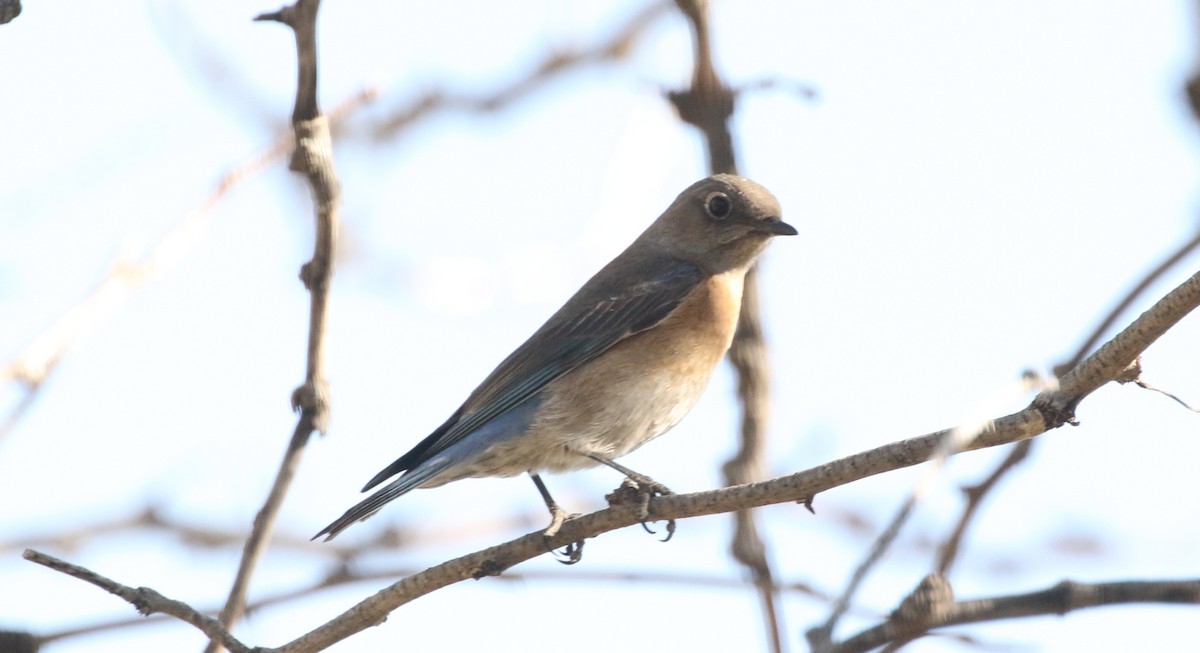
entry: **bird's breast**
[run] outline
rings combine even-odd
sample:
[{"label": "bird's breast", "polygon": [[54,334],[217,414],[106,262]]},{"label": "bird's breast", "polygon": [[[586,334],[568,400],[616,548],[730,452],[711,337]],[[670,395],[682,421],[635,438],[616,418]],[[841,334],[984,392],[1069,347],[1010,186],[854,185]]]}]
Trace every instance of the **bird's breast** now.
[{"label": "bird's breast", "polygon": [[585,466],[586,460],[567,466],[571,456],[595,452],[608,457],[619,457],[676,425],[697,402],[715,369],[730,345],[737,324],[743,285],[742,270],[713,276],[696,287],[672,313],[654,327],[628,337],[593,360],[549,384],[542,393],[544,401],[530,434],[544,440],[547,447],[562,449],[568,454],[562,465],[546,465],[552,471]]}]

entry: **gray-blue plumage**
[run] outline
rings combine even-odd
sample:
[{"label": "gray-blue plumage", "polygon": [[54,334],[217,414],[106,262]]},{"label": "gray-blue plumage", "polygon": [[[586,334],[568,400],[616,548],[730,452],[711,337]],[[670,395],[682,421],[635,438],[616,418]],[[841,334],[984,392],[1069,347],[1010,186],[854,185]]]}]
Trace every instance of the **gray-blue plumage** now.
[{"label": "gray-blue plumage", "polygon": [[369,516],[386,503],[418,487],[432,487],[463,478],[580,469],[619,457],[671,428],[694,405],[731,340],[736,326],[745,271],[772,236],[796,234],[795,229],[780,220],[779,205],[770,193],[750,180],[719,174],[690,186],[634,243],[590,279],[563,307],[508,357],[477,388],[446,422],[367,483],[364,492],[403,472],[401,476],[349,510],[318,534],[332,537],[351,524]]}]

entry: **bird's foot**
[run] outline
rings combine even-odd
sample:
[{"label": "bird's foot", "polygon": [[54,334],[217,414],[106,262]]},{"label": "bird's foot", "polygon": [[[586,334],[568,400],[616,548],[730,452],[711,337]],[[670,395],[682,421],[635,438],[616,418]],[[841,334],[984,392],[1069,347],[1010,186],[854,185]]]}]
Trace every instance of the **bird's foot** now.
[{"label": "bird's foot", "polygon": [[[646,523],[650,520],[649,505],[652,498],[674,494],[671,490],[664,485],[644,475],[634,473],[627,475],[626,479],[618,489],[606,496],[610,505],[636,502],[638,506],[638,516],[642,526],[647,532],[653,534],[657,533]],[[676,529],[675,519],[668,519],[666,527],[666,535],[661,541],[665,542],[671,539]]]},{"label": "bird's foot", "polygon": [[567,544],[561,552],[554,548],[550,543],[553,537],[558,534],[566,520],[579,516],[578,514],[569,514],[555,504],[551,509],[552,520],[549,526],[543,531],[542,536],[545,547],[555,558],[559,562],[566,565],[573,565],[581,560],[584,541],[582,540]]}]

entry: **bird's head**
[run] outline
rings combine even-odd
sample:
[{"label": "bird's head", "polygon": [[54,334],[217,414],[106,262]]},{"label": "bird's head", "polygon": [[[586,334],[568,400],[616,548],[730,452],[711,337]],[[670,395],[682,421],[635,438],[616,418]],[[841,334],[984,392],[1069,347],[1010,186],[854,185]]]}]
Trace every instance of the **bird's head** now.
[{"label": "bird's head", "polygon": [[781,220],[781,208],[777,200],[767,189],[753,181],[736,175],[718,174],[699,181],[683,191],[673,203],[643,235],[654,247],[671,256],[694,263],[714,274],[750,265],[772,237],[782,235],[797,235],[796,229]]}]

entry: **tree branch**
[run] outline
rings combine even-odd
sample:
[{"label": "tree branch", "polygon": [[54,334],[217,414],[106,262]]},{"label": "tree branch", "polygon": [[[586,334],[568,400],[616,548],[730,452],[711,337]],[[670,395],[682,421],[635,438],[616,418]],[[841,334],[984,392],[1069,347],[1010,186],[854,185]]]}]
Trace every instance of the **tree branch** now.
[{"label": "tree branch", "polygon": [[[292,653],[320,650],[384,620],[391,611],[426,594],[462,580],[497,575],[519,563],[546,553],[548,547],[553,548],[642,522],[638,503],[617,503],[604,510],[566,521],[557,535],[547,541],[541,531],[449,561],[403,579],[382,590],[327,623],[275,650]],[[974,439],[961,448],[966,451],[1021,441],[1073,421],[1077,404],[1103,384],[1117,377],[1136,357],[1200,303],[1200,272],[1159,300],[1131,324],[1065,376],[1057,389],[1041,392],[1027,408],[991,421]],[[947,430],[896,442],[797,473],[767,481],[696,493],[656,497],[648,506],[651,520],[677,519],[735,511],[787,502],[809,502],[819,493],[866,477],[926,462],[943,446],[951,431]]]},{"label": "tree branch", "polygon": [[670,5],[660,1],[652,3],[631,18],[608,39],[597,46],[575,52],[561,52],[548,57],[529,73],[505,87],[481,97],[458,95],[438,90],[430,91],[401,107],[392,111],[390,116],[375,128],[376,135],[385,138],[394,137],[421,119],[440,111],[455,110],[485,113],[498,111],[529,95],[562,74],[588,64],[619,60],[627,56],[637,41]]},{"label": "tree branch", "polygon": [[129,602],[142,614],[147,616],[157,613],[167,614],[195,626],[215,641],[219,641],[233,653],[250,653],[250,649],[234,638],[220,622],[204,615],[182,602],[165,597],[154,590],[146,587],[133,588],[123,585],[85,568],[68,563],[52,556],[31,550],[26,550],[23,555],[25,559],[92,584]]},{"label": "tree branch", "polygon": [[[867,630],[846,640],[832,649],[832,653],[864,653],[889,643],[911,640],[924,634],[931,629],[966,624],[1034,616],[1061,615],[1084,608],[1135,603],[1200,604],[1200,580],[1129,581],[1089,584],[1063,581],[1048,589],[1024,594],[955,602],[947,584],[940,581],[931,583],[926,579],[916,593],[884,623]],[[939,590],[926,589],[932,585]]]},{"label": "tree branch", "polygon": [[[306,375],[303,384],[292,393],[292,406],[300,415],[267,499],[255,518],[253,528],[244,546],[239,568],[219,620],[231,630],[243,614],[250,580],[265,549],[284,499],[299,466],[304,448],[313,432],[326,433],[329,417],[329,390],[325,370],[325,336],[328,319],[328,296],[336,247],[340,190],[333,163],[329,121],[320,111],[317,101],[316,19],[321,0],[299,0],[296,4],[259,16],[254,20],[280,22],[290,27],[296,37],[298,77],[296,97],[292,116],[296,147],[289,168],[305,176],[313,196],[316,221],[316,234],[312,259],[301,268],[300,277],[310,294],[310,309]],[[206,653],[221,651],[221,642],[213,639],[205,649]]]},{"label": "tree branch", "polygon": [[956,560],[965,534],[984,499],[1008,472],[1026,459],[1032,447],[1032,440],[1025,440],[1016,444],[1005,458],[986,479],[975,485],[961,488],[967,502],[951,536],[939,547],[938,558],[935,568],[937,574],[945,576]]},{"label": "tree branch", "polygon": [[[506,573],[495,578],[499,581],[520,584],[531,582],[596,583],[637,583],[723,590],[742,589],[753,585],[752,581],[721,576],[684,573],[579,569],[566,567],[552,570],[530,570],[520,573]],[[260,610],[309,597],[322,590],[370,581],[390,581],[418,572],[412,568],[394,567],[365,571],[353,571],[340,566],[323,578],[309,585],[282,592],[250,602],[246,607],[246,614],[253,614]],[[28,634],[39,645],[72,638],[147,624],[160,623],[173,618],[169,615],[159,614],[144,618],[125,618],[89,624],[36,636]],[[774,589],[781,592],[802,594],[819,601],[832,601],[831,595],[800,582],[778,584]],[[199,610],[204,614],[217,614],[219,607]],[[867,613],[860,610],[861,616],[878,617],[876,612]],[[4,647],[0,638],[0,652],[9,653]]]},{"label": "tree branch", "polygon": [[[123,256],[114,263],[111,270],[89,295],[67,311],[49,328],[33,339],[0,373],[0,383],[15,382],[25,386],[25,394],[9,413],[0,427],[0,441],[8,434],[40,394],[40,390],[70,348],[88,336],[105,319],[122,307],[132,293],[184,255],[197,240],[197,235],[208,221],[213,210],[236,185],[268,168],[291,150],[294,143],[293,134],[282,135],[256,155],[238,164],[221,176],[208,196],[194,209],[188,213],[149,250],[142,256]],[[329,116],[335,125],[343,121],[347,115],[375,99],[377,92],[372,89],[365,89],[341,103]]]}]

